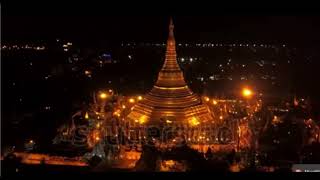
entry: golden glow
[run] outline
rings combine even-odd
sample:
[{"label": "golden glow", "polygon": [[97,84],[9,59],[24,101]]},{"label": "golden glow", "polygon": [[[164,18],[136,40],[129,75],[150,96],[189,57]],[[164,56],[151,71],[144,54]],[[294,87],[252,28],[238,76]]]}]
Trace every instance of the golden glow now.
[{"label": "golden glow", "polygon": [[58,165],[77,166],[89,166],[84,162],[79,160],[78,157],[72,158],[70,158],[67,162],[64,157],[60,156],[55,156],[43,154],[29,153],[22,153],[14,152],[14,156],[15,155],[19,158],[21,158],[21,163],[26,164],[41,164],[44,159],[45,161],[45,163],[49,165]]},{"label": "golden glow", "polygon": [[122,105],[122,109],[125,109],[127,107],[124,105]]},{"label": "golden glow", "polygon": [[166,162],[165,160],[165,164],[168,166],[172,166],[176,163],[172,160],[167,160]]},{"label": "golden glow", "polygon": [[277,124],[281,122],[280,118],[279,118],[276,116],[275,115],[272,121],[273,124]]},{"label": "golden glow", "polygon": [[248,98],[252,96],[253,92],[249,89],[248,88],[245,88],[242,90],[242,94],[243,96]]},{"label": "golden glow", "polygon": [[169,124],[173,122],[169,120],[166,120],[167,121],[165,122]]},{"label": "golden glow", "polygon": [[132,98],[130,98],[129,101],[131,103],[135,103],[135,100]]},{"label": "golden glow", "polygon": [[96,128],[100,128],[100,123],[97,123],[96,126]]},{"label": "golden glow", "polygon": [[100,96],[98,96],[102,99],[105,99],[109,96],[105,93],[100,93]]},{"label": "golden glow", "polygon": [[139,101],[142,100],[142,96],[138,96],[137,98]]},{"label": "golden glow", "polygon": [[85,114],[85,119],[89,119],[89,116],[87,111]]},{"label": "golden glow", "polygon": [[196,117],[192,117],[190,121],[189,122],[192,126],[196,126],[200,124],[200,123]]},{"label": "golden glow", "polygon": [[206,102],[209,102],[210,100],[210,98],[208,97],[206,97],[204,98]]},{"label": "golden glow", "polygon": [[232,164],[229,168],[230,171],[233,172],[240,172],[240,168],[239,164]]},{"label": "golden glow", "polygon": [[147,118],[148,117],[144,115],[139,118],[139,122],[140,124],[144,124],[146,122]]},{"label": "golden glow", "polygon": [[223,116],[220,116],[219,119],[222,120],[223,118]]},{"label": "golden glow", "polygon": [[98,137],[96,137],[95,140],[98,141],[101,139]]},{"label": "golden glow", "polygon": [[217,105],[218,102],[215,100],[213,100],[213,104],[216,105]]},{"label": "golden glow", "polygon": [[120,117],[120,114],[118,112],[114,112],[113,115],[116,116]]},{"label": "golden glow", "polygon": [[108,92],[111,93],[114,91],[110,89],[109,88]]},{"label": "golden glow", "polygon": [[91,71],[87,70],[85,70],[85,75],[90,75],[91,73]]},{"label": "golden glow", "polygon": [[120,117],[120,115],[121,111],[118,109],[114,111],[116,112],[113,113],[114,116]]},{"label": "golden glow", "polygon": [[32,140],[30,140],[29,143],[32,144],[35,142]]},{"label": "golden glow", "polygon": [[164,87],[154,86],[155,88],[167,90],[176,90],[183,89],[187,88],[187,86],[179,87]]}]

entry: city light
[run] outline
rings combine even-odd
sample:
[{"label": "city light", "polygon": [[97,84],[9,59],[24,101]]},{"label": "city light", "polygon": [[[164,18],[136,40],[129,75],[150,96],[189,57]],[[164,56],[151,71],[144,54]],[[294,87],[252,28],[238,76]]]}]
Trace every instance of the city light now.
[{"label": "city light", "polygon": [[204,98],[206,102],[209,102],[210,100],[210,98],[208,97],[206,97]]},{"label": "city light", "polygon": [[105,93],[101,93],[100,96],[101,99],[105,99],[109,96]]},{"label": "city light", "polygon": [[246,88],[245,87],[242,91],[242,95],[247,98],[250,98],[251,97],[253,93],[250,89]]},{"label": "city light", "polygon": [[135,100],[132,98],[130,98],[129,101],[131,103],[135,103]]},{"label": "city light", "polygon": [[85,119],[89,119],[89,116],[87,111],[85,114]]},{"label": "city light", "polygon": [[140,124],[144,124],[146,122],[147,118],[148,117],[144,115],[140,117],[139,122]]},{"label": "city light", "polygon": [[200,123],[196,117],[192,117],[192,118],[189,122],[192,126],[196,126],[200,124]]},{"label": "city light", "polygon": [[218,102],[215,100],[213,100],[213,104],[216,105],[217,105]]},{"label": "city light", "polygon": [[116,110],[113,114],[115,116],[120,117],[120,110]]},{"label": "city light", "polygon": [[138,98],[137,98],[139,101],[142,100],[142,96],[138,96]]},{"label": "city light", "polygon": [[275,124],[273,125],[280,123],[281,121],[282,120],[278,117],[276,116],[274,116],[272,120],[272,124]]},{"label": "city light", "polygon": [[166,123],[171,124],[172,122],[173,121],[167,120],[166,119]]}]

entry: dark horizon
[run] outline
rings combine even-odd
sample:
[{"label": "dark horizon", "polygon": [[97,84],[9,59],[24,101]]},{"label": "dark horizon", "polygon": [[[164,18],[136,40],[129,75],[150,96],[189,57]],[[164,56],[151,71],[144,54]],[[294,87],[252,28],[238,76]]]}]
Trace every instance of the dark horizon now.
[{"label": "dark horizon", "polygon": [[[58,38],[62,38],[75,41],[80,43],[91,42],[128,41],[135,41],[139,42],[148,41],[153,41],[162,42],[166,36],[166,32],[169,16],[151,16],[147,17],[139,16],[61,16],[3,16],[3,42],[22,40],[30,41],[35,40],[48,40]],[[206,41],[227,42],[255,42],[280,44],[284,43],[291,44],[298,46],[303,44],[305,46],[317,44],[320,40],[320,25],[316,22],[320,22],[320,17],[298,16],[208,16],[204,17],[200,16],[173,16],[175,25],[176,40],[182,42],[202,42],[204,38]]]}]

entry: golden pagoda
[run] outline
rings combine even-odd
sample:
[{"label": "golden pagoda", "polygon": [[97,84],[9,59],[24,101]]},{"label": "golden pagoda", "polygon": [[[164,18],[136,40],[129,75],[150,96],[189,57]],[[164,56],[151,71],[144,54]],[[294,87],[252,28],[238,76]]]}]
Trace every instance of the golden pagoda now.
[{"label": "golden pagoda", "polygon": [[158,75],[158,79],[150,92],[145,95],[142,100],[137,103],[133,108],[132,112],[128,115],[128,119],[141,124],[157,125],[161,120],[165,120],[167,123],[178,124],[187,124],[195,126],[199,125],[201,123],[212,121],[212,118],[208,107],[202,103],[201,98],[192,92],[189,88],[184,79],[183,73],[178,65],[176,51],[176,45],[173,31],[174,27],[172,19],[170,19],[169,32],[169,36],[167,42],[165,60],[162,68]]}]

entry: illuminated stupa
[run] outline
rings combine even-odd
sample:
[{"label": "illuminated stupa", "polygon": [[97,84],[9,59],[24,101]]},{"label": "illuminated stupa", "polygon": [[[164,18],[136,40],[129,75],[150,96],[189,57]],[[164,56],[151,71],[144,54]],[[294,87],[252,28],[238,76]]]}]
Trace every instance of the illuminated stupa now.
[{"label": "illuminated stupa", "polygon": [[180,68],[177,62],[176,45],[173,31],[174,27],[172,19],[171,18],[169,28],[169,36],[167,42],[165,60],[162,68],[158,75],[158,79],[150,92],[144,96],[143,100],[139,101],[133,108],[132,112],[128,115],[128,119],[142,124],[158,124],[162,120],[168,120],[168,122],[175,124],[184,124],[188,123],[195,126],[201,123],[208,122],[212,119],[207,106],[202,103],[201,98],[192,92],[189,88],[184,79],[183,73]]}]

